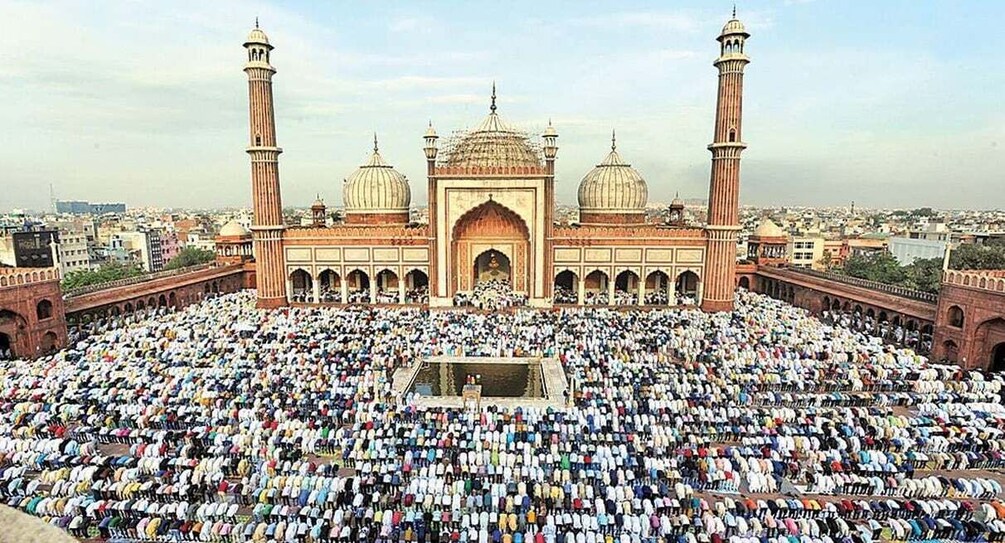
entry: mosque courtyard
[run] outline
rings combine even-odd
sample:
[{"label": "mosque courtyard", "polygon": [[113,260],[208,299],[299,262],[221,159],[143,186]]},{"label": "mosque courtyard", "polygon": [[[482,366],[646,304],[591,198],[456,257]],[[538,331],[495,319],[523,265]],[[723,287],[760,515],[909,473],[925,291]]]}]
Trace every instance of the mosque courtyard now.
[{"label": "mosque courtyard", "polygon": [[[1005,414],[1001,377],[939,364],[848,329],[829,325],[786,303],[740,290],[734,312],[586,308],[497,312],[367,307],[256,309],[253,291],[216,297],[182,310],[90,324],[71,338],[70,347],[48,358],[0,364],[0,496],[7,505],[45,520],[82,539],[144,541],[451,541],[558,543],[688,541],[854,541],[922,539],[999,540],[1005,529],[1005,505],[1001,504]],[[553,362],[521,371],[549,374],[515,396],[464,408],[458,398],[437,403],[408,384],[429,361],[504,365],[515,360]],[[445,377],[454,389],[463,369]]]}]

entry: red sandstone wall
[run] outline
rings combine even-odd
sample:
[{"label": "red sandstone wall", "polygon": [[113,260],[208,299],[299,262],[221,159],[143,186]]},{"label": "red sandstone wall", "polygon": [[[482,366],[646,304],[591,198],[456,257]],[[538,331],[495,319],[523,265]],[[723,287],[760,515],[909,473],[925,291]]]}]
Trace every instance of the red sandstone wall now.
[{"label": "red sandstone wall", "polygon": [[409,220],[409,213],[406,211],[399,213],[359,213],[349,212],[345,213],[345,223],[352,225],[379,225],[402,224],[408,224]]},{"label": "red sandstone wall", "polygon": [[[940,291],[933,351],[936,358],[948,358],[968,368],[979,368],[990,369],[994,347],[1005,340],[1005,294],[989,290],[943,283]],[[963,311],[964,319],[962,327],[953,326],[949,319],[950,308],[958,307]]]},{"label": "red sandstone wall", "polygon": [[[60,348],[66,345],[67,335],[63,300],[61,296],[58,280],[53,280],[9,287],[0,289],[0,310],[12,312],[19,316],[14,318],[0,318],[0,332],[7,334],[11,339],[13,351],[19,357],[34,357],[44,353],[49,347]],[[37,313],[37,304],[45,299],[52,303],[51,318],[39,320]]]},{"label": "red sandstone wall", "polygon": [[584,225],[632,225],[645,224],[645,213],[638,213],[634,214],[628,213],[605,213],[581,212],[579,222]]}]

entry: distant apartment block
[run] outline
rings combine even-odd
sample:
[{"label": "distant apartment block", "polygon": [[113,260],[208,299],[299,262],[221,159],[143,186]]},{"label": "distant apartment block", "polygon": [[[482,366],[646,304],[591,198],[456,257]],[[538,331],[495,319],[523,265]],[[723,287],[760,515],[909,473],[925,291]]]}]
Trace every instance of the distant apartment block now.
[{"label": "distant apartment block", "polygon": [[943,258],[949,241],[944,240],[917,238],[893,237],[889,241],[889,251],[897,260],[902,265],[910,265],[915,261],[921,259]]},{"label": "distant apartment block", "polygon": [[123,203],[92,203],[85,201],[74,200],[72,201],[56,201],[56,212],[68,214],[90,214],[99,215],[109,213],[125,213],[127,206]]}]

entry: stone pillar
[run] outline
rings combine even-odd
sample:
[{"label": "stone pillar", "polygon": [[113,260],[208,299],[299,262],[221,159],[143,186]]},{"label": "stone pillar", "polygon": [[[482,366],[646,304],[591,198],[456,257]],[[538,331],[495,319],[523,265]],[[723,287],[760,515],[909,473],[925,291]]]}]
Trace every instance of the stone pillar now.
[{"label": "stone pillar", "polygon": [[398,280],[399,296],[399,304],[404,304],[406,300],[406,287],[405,282],[402,278]]},{"label": "stone pillar", "polygon": [[578,305],[584,305],[585,301],[585,287],[586,289],[585,275],[581,274],[578,278],[577,301]]},{"label": "stone pillar", "polygon": [[697,284],[696,295],[696,302],[695,302],[697,306],[701,306],[704,298],[704,281],[699,279]]},{"label": "stone pillar", "polygon": [[289,277],[287,277],[286,284],[286,297],[287,301],[292,300],[294,292],[292,279]]},{"label": "stone pillar", "polygon": [[644,269],[642,272],[643,275],[640,279],[637,291],[638,298],[637,303],[639,305],[645,305],[646,285],[646,280],[644,276]]},{"label": "stone pillar", "polygon": [[375,277],[370,282],[369,294],[370,298],[370,304],[377,304],[377,295],[378,285]]},{"label": "stone pillar", "polygon": [[616,276],[613,278],[608,278],[608,286],[607,284],[608,292],[608,305],[615,305],[615,294]]},{"label": "stone pillar", "polygon": [[320,283],[319,279],[312,277],[312,291],[314,303],[320,303]]},{"label": "stone pillar", "polygon": [[348,283],[345,277],[341,277],[340,283],[341,303],[348,303]]}]

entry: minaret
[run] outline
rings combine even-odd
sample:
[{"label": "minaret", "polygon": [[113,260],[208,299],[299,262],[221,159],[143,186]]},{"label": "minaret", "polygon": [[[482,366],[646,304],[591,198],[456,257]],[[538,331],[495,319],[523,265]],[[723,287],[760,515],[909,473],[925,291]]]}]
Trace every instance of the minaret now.
[{"label": "minaret", "polygon": [[[554,194],[555,164],[558,150],[557,142],[558,134],[550,119],[542,136],[544,141],[543,151],[545,156],[547,177],[545,181],[544,198],[545,256],[544,269],[549,271],[553,269],[553,256],[552,243],[554,232],[555,199]],[[553,280],[545,280],[544,285],[544,296],[551,302],[554,296],[553,292],[554,284]]]},{"label": "minaret", "polygon": [[249,56],[244,70],[247,74],[249,83],[250,143],[247,151],[251,159],[251,175],[253,198],[253,222],[251,228],[256,262],[257,304],[259,308],[273,308],[287,305],[285,276],[283,268],[282,240],[284,228],[279,180],[278,157],[282,150],[276,144],[274,105],[271,79],[276,70],[271,66],[269,59],[272,48],[265,33],[259,29],[257,20],[244,45]]},{"label": "minaret", "polygon": [[743,70],[750,61],[744,52],[744,42],[749,36],[741,22],[735,18],[735,7],[732,19],[728,21],[717,39],[721,43],[720,57],[713,63],[719,71],[717,107],[713,143],[708,147],[712,155],[707,231],[708,241],[701,307],[707,311],[729,311],[733,309],[735,282],[737,234],[739,230],[739,204],[740,154],[746,146],[741,139]]}]

